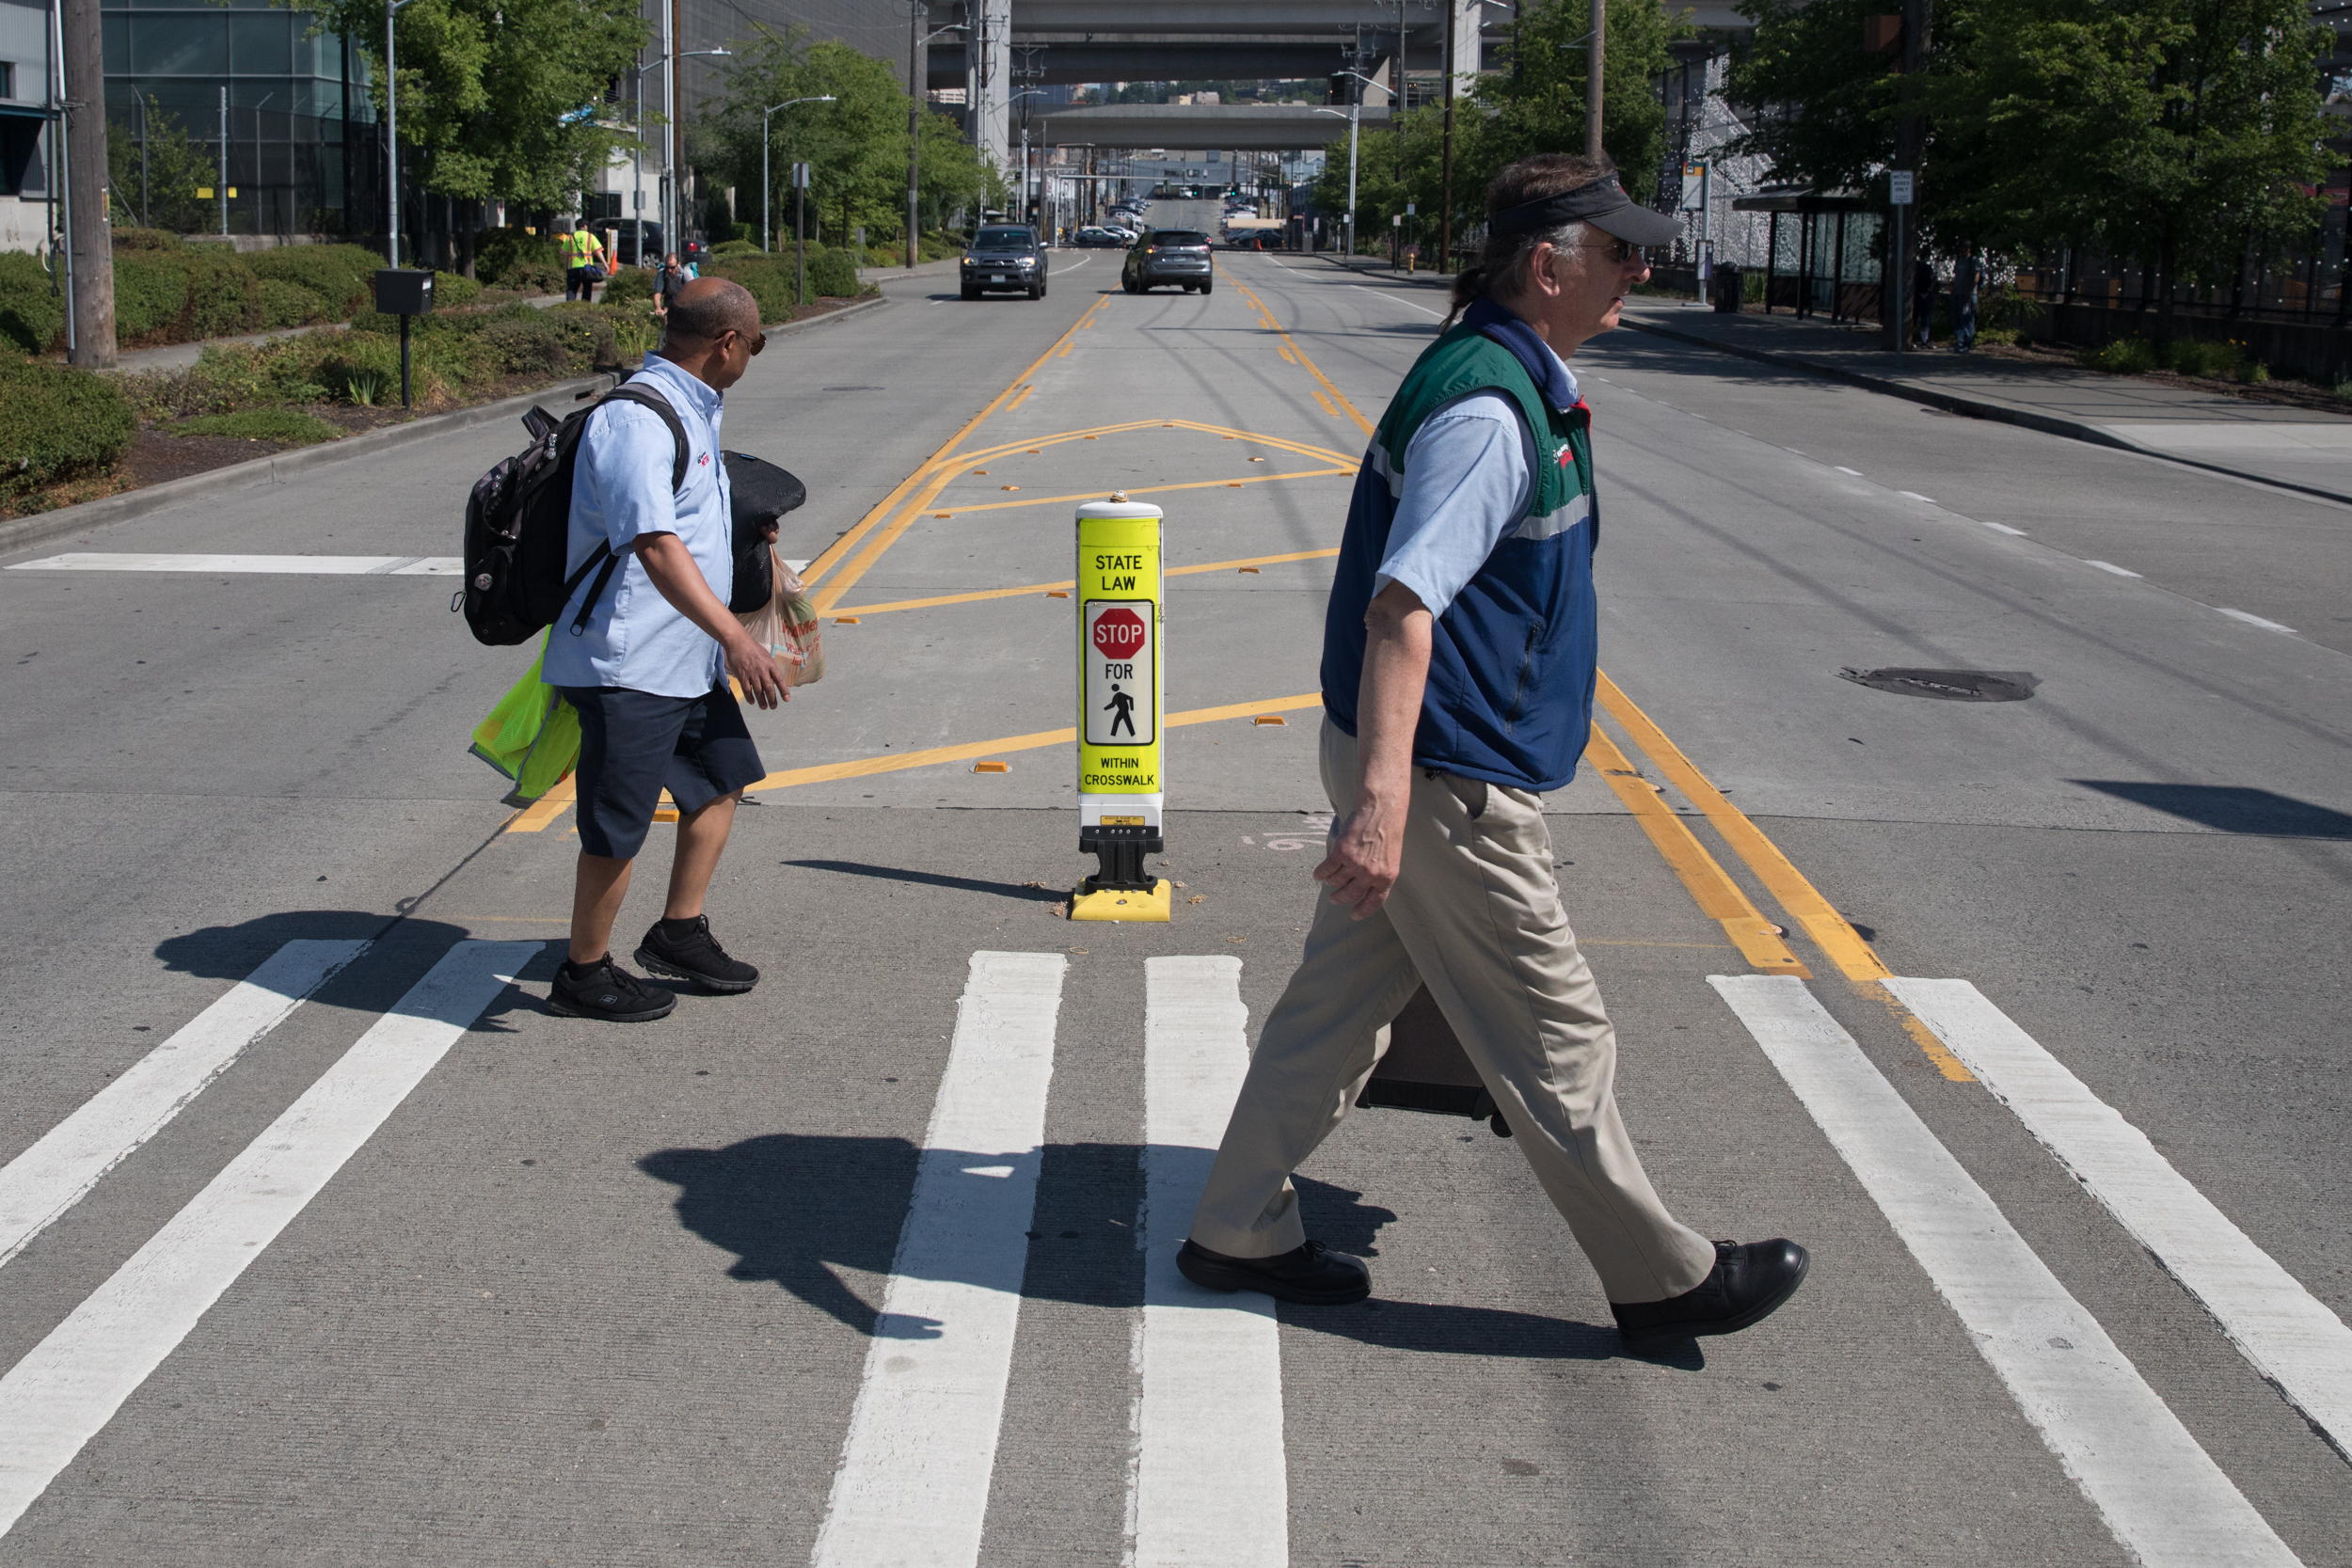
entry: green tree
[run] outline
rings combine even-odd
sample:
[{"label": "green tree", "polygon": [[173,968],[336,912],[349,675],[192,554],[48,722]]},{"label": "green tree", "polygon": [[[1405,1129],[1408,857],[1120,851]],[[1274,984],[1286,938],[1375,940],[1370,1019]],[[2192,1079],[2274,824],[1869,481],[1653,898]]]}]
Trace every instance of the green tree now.
[{"label": "green tree", "polygon": [[141,198],[141,161],[135,116],[133,124],[110,123],[107,141],[110,188],[118,212],[117,222],[187,234],[205,227],[215,211],[196,194],[199,187],[214,182],[217,172],[211,150],[191,137],[176,119],[150,97],[146,112],[145,212],[137,210]]},{"label": "green tree", "polygon": [[[419,188],[465,202],[507,198],[535,207],[564,208],[596,178],[630,133],[599,108],[617,85],[625,84],[649,32],[633,0],[412,0],[397,13],[400,137],[421,155],[410,166]],[[349,35],[370,58],[373,98],[380,113],[385,105],[381,0],[280,0],[319,13],[322,29]],[[472,274],[470,230],[462,264]]]},{"label": "green tree", "polygon": [[1925,100],[1937,132],[1932,174],[1946,230],[2016,255],[2080,245],[2137,260],[2154,276],[2161,336],[2169,335],[2173,285],[2231,282],[2249,264],[2274,260],[2317,227],[2325,200],[2315,192],[2337,159],[2322,149],[2329,128],[2321,112],[2320,64],[2334,44],[2330,30],[2312,23],[2302,0],[2149,0],[2122,7],[2098,0],[1975,0],[1954,12],[1938,45],[1944,68],[1931,78]]},{"label": "green tree", "polygon": [[[689,161],[739,194],[739,221],[759,223],[762,111],[791,100],[831,96],[835,102],[801,103],[767,119],[774,233],[789,234],[793,206],[788,172],[795,161],[811,164],[811,232],[831,231],[838,244],[856,227],[866,227],[872,240],[901,233],[904,224],[908,98],[888,65],[835,40],[812,41],[803,26],[780,32],[761,24],[733,47],[725,92],[716,107],[689,125]],[[1002,198],[1003,179],[985,167],[952,120],[927,108],[921,120],[920,202],[932,222],[944,211]]]},{"label": "green tree", "polygon": [[[1774,182],[1827,190],[1867,187],[1893,159],[1899,76],[1897,55],[1864,52],[1865,16],[1888,13],[1891,0],[1742,0],[1738,9],[1753,25],[1752,35],[1730,57],[1724,98],[1745,112],[1749,129],[1725,150],[1733,156],[1761,156],[1769,162]],[[1940,8],[1938,26],[1950,7]]]},{"label": "green tree", "polygon": [[[1453,230],[1458,241],[1484,222],[1485,190],[1499,169],[1521,158],[1547,152],[1582,152],[1585,143],[1588,0],[1537,0],[1510,29],[1505,71],[1482,76],[1468,102],[1456,100]],[[1619,166],[1626,188],[1638,201],[1650,196],[1666,154],[1665,111],[1652,84],[1674,64],[1668,45],[1692,32],[1689,23],[1667,14],[1660,0],[1620,0],[1607,9],[1601,132],[1605,150]],[[1412,203],[1419,211],[1411,221],[1424,245],[1435,239],[1443,182],[1443,106],[1426,105],[1402,113],[1391,128],[1363,132],[1359,155],[1358,233],[1368,244],[1384,245],[1392,219]],[[1318,212],[1344,214],[1349,165],[1343,137],[1331,143],[1313,197]]]}]

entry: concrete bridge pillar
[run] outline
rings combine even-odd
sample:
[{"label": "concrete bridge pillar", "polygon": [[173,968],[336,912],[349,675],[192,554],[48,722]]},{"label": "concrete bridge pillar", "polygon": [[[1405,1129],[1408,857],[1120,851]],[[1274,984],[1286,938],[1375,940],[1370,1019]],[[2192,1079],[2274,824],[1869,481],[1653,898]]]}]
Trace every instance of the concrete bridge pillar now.
[{"label": "concrete bridge pillar", "polygon": [[1015,174],[1014,159],[1009,150],[1009,108],[1012,90],[1010,44],[1012,36],[1011,0],[968,0],[965,7],[967,64],[967,133],[981,155],[1009,176]]},{"label": "concrete bridge pillar", "polygon": [[1452,10],[1451,28],[1453,37],[1454,91],[1457,100],[1467,98],[1473,87],[1482,64],[1481,23],[1483,19],[1484,0],[1439,0]]}]

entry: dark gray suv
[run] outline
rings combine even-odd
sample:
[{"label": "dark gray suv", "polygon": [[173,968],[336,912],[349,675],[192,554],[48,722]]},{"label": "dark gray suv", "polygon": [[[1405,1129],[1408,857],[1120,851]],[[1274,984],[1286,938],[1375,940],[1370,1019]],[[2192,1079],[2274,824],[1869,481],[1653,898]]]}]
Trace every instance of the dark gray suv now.
[{"label": "dark gray suv", "polygon": [[1148,230],[1128,251],[1122,269],[1121,286],[1126,293],[1138,293],[1163,284],[1177,284],[1186,292],[1212,293],[1213,279],[1209,235],[1201,231],[1175,230]]},{"label": "dark gray suv", "polygon": [[960,267],[961,298],[972,301],[990,292],[1024,292],[1033,300],[1045,298],[1048,284],[1049,256],[1034,230],[1025,225],[989,225],[977,230]]}]

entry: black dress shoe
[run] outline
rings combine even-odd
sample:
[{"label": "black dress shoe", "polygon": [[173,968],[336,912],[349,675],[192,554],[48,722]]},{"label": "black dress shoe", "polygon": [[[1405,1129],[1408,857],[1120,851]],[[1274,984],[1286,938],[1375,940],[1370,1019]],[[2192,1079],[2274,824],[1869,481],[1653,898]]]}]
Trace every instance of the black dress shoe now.
[{"label": "black dress shoe", "polygon": [[1331,1251],[1319,1242],[1310,1241],[1295,1250],[1266,1258],[1240,1259],[1214,1252],[1187,1240],[1177,1254],[1177,1267],[1187,1279],[1203,1288],[1218,1291],[1259,1291],[1280,1300],[1308,1305],[1342,1305],[1364,1300],[1370,1293],[1369,1268],[1359,1258]]},{"label": "black dress shoe", "polygon": [[1612,1304],[1625,1348],[1637,1354],[1661,1349],[1701,1336],[1728,1335],[1758,1323],[1786,1302],[1803,1282],[1810,1261],[1806,1250],[1791,1241],[1779,1239],[1753,1243],[1716,1242],[1716,1266],[1700,1285],[1680,1295],[1653,1303]]}]

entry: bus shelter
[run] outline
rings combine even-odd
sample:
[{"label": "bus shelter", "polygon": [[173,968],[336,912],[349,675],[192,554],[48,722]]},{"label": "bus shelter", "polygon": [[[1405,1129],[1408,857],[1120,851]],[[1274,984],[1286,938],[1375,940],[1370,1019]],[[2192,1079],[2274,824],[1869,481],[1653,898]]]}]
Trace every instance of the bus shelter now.
[{"label": "bus shelter", "polygon": [[1788,309],[1800,317],[1825,315],[1833,322],[1880,320],[1883,219],[1860,192],[1824,192],[1791,186],[1772,187],[1734,199],[1734,210],[1769,214],[1765,309]]}]

